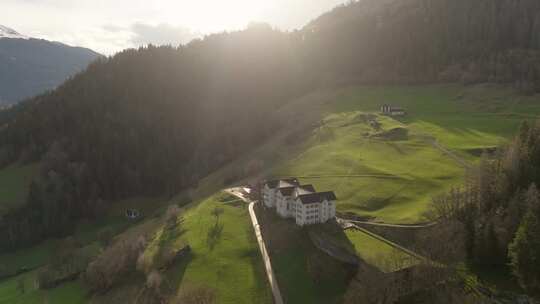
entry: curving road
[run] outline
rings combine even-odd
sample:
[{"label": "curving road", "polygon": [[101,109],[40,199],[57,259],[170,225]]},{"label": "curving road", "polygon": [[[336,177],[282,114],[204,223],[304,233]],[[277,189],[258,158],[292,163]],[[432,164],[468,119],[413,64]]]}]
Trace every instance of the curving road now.
[{"label": "curving road", "polygon": [[340,223],[364,224],[366,225],[383,227],[402,228],[416,229],[427,228],[437,225],[437,222],[433,222],[424,224],[409,224],[411,225],[403,224],[393,224],[383,223],[364,221],[350,220],[337,217],[336,216],[336,220]]}]

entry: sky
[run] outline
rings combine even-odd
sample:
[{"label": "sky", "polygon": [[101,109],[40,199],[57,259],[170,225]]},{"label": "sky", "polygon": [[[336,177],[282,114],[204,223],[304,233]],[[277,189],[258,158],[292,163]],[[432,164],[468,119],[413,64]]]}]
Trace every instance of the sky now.
[{"label": "sky", "polygon": [[23,35],[66,43],[75,46],[87,47],[106,55],[111,55],[123,49],[135,47],[151,43],[156,45],[167,44],[177,45],[188,42],[192,39],[208,33],[243,29],[251,22],[266,22],[282,30],[289,30],[300,28],[321,14],[346,1],[344,0],[0,0],[0,24],[14,29]]}]

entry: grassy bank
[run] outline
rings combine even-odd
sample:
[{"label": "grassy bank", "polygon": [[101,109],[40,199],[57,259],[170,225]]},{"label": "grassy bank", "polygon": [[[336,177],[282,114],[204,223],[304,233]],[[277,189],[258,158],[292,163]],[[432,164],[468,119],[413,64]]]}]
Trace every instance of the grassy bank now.
[{"label": "grassy bank", "polygon": [[[524,119],[537,119],[540,109],[535,97],[520,96],[509,90],[497,87],[483,86],[465,87],[457,85],[438,85],[434,86],[395,87],[354,87],[340,90],[325,104],[320,116],[320,122],[296,141],[296,145],[275,165],[272,174],[278,176],[303,176],[303,182],[314,184],[319,190],[334,190],[338,197],[338,211],[373,217],[389,223],[414,223],[423,221],[423,216],[433,197],[461,184],[465,174],[463,165],[436,146],[435,142],[455,155],[464,162],[473,164],[478,161],[483,150],[502,145],[514,134]],[[381,129],[376,131],[366,117],[372,114],[377,114],[382,103],[404,107],[409,114],[403,118],[376,117]],[[407,135],[395,138],[388,135],[398,129],[407,131]]]},{"label": "grassy bank", "polygon": [[418,260],[404,252],[393,247],[388,244],[377,239],[361,231],[353,230],[351,229],[346,231],[347,236],[355,248],[357,255],[369,264],[384,272],[394,272],[418,263]]},{"label": "grassy bank", "polygon": [[[199,286],[213,291],[216,295],[218,303],[272,303],[272,295],[265,275],[264,268],[248,213],[247,204],[231,204],[222,202],[219,195],[215,195],[186,211],[182,216],[184,221],[175,232],[159,231],[145,254],[152,255],[160,251],[159,247],[170,246],[180,248],[188,243],[191,248],[192,253],[189,259],[184,260],[173,268],[168,274],[176,288],[180,289],[190,286]],[[224,211],[218,218],[211,213],[217,208]]]}]

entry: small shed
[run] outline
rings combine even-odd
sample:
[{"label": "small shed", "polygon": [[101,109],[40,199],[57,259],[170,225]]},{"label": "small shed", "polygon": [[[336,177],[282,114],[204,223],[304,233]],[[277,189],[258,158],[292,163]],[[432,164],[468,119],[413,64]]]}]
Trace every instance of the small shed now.
[{"label": "small shed", "polygon": [[135,220],[140,218],[141,216],[141,214],[139,210],[135,209],[126,209],[125,214],[126,218],[130,219],[131,220]]}]

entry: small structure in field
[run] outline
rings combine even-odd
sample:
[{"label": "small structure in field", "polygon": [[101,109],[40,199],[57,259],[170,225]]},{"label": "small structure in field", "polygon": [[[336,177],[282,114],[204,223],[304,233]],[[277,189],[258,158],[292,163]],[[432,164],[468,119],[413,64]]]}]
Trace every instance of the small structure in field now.
[{"label": "small structure in field", "polygon": [[385,104],[381,106],[381,112],[383,115],[394,116],[403,116],[407,114],[406,110],[400,107],[399,107]]},{"label": "small structure in field", "polygon": [[125,214],[126,218],[130,219],[131,220],[135,220],[140,218],[141,217],[141,213],[136,209],[126,209]]},{"label": "small structure in field", "polygon": [[265,182],[262,190],[263,196],[263,202],[267,207],[276,209],[276,213],[283,218],[291,218],[295,219],[296,224],[300,226],[325,223],[335,217],[336,209],[336,195],[332,192],[316,192],[315,188],[311,185],[301,185],[295,177],[290,179],[275,180]]}]

